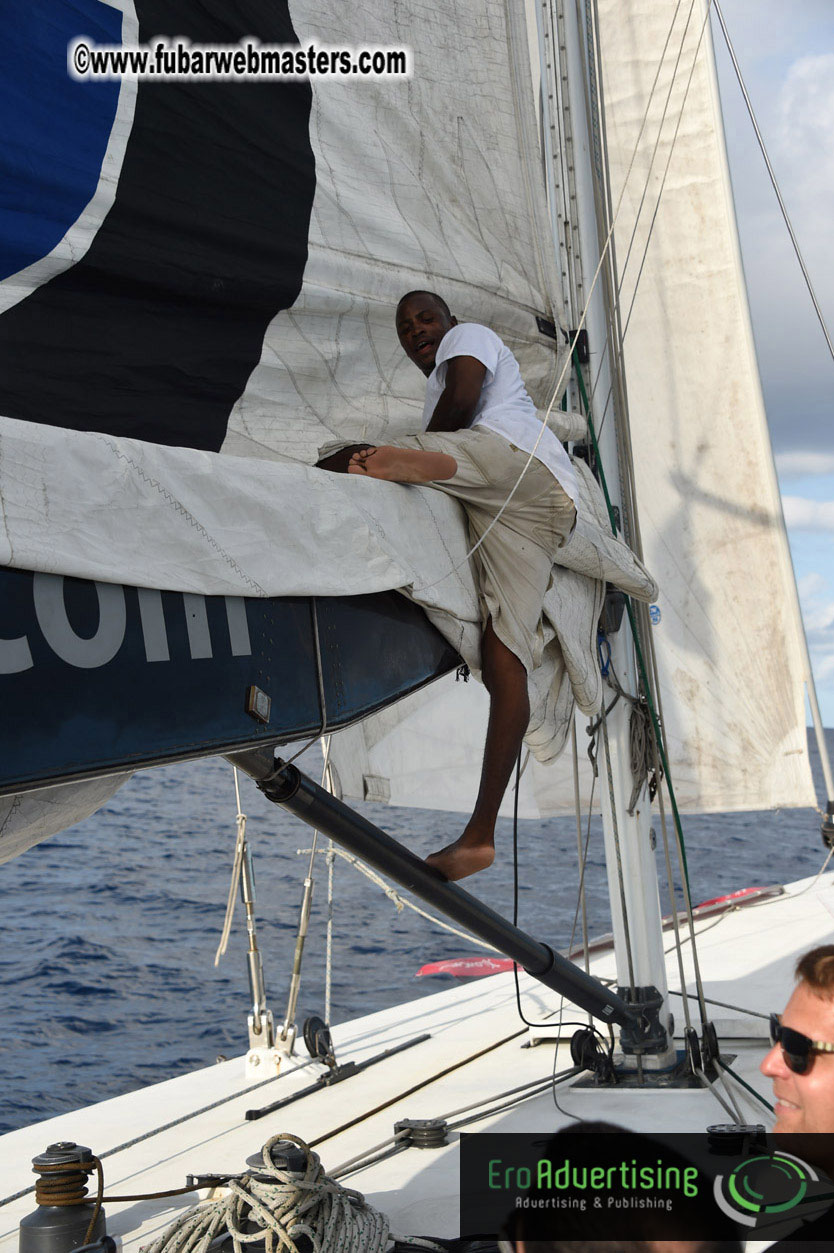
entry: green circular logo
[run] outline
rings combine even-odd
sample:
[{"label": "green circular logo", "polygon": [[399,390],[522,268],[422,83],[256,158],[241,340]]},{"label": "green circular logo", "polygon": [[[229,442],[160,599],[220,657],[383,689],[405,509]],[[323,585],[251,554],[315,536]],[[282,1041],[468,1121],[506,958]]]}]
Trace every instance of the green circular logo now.
[{"label": "green circular logo", "polygon": [[808,1194],[809,1183],[817,1181],[818,1176],[807,1163],[789,1154],[777,1151],[749,1158],[735,1167],[727,1176],[720,1175],[715,1178],[714,1195],[716,1202],[723,1211],[738,1222],[750,1226],[755,1226],[768,1216],[783,1214],[801,1204]]}]

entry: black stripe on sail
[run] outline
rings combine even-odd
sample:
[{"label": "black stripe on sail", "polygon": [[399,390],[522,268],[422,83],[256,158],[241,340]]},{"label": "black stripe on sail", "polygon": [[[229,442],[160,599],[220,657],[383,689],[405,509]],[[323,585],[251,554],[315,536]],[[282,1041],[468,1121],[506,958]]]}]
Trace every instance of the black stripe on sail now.
[{"label": "black stripe on sail", "polygon": [[[114,203],[83,259],[0,316],[0,414],[35,422],[217,451],[224,439],[229,413],[260,357],[265,328],[278,312],[291,306],[302,287],[316,170],[308,133],[312,91],[308,83],[260,82],[147,82],[139,82],[135,113]],[[267,43],[298,43],[285,0],[179,0],[137,0],[141,43],[160,36],[184,36],[196,43],[235,44],[246,35]]]}]

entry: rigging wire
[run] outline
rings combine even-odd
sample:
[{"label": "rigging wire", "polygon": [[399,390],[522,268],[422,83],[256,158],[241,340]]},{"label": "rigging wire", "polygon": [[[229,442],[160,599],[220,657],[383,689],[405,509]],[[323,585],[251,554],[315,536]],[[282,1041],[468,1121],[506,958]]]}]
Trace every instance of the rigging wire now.
[{"label": "rigging wire", "polygon": [[734,1109],[727,1102],[717,1089],[717,1084],[710,1082],[703,1069],[695,1067],[693,1071],[704,1088],[712,1094],[733,1122],[741,1121],[740,1117]]},{"label": "rigging wire", "polygon": [[[558,1083],[566,1082],[582,1071],[580,1067],[571,1067],[555,1076],[548,1075],[453,1110],[433,1117],[435,1121],[448,1123],[447,1130],[453,1131],[502,1112],[537,1096],[550,1089],[554,1081]],[[410,1147],[409,1130],[404,1129],[342,1163],[329,1172],[332,1179],[355,1173]],[[457,1123],[449,1120],[476,1110],[482,1111],[467,1118],[458,1118]],[[497,1105],[485,1110],[482,1107],[492,1101],[499,1101]]]},{"label": "rigging wire", "polygon": [[758,1092],[740,1075],[727,1063],[714,1063],[720,1065],[722,1069],[732,1076],[741,1087],[742,1087],[770,1112],[775,1113],[774,1108],[767,1099]]},{"label": "rigging wire", "polygon": [[[686,979],[683,960],[683,951],[680,930],[672,864],[662,788],[659,785],[657,793],[668,887],[675,939],[674,949],[682,988],[686,988]],[[683,1011],[686,1030],[693,1031],[687,993],[683,998]],[[702,994],[695,997],[699,1002],[702,1026],[705,1025],[707,1019],[705,1003]],[[656,743],[653,737],[651,741],[656,773],[659,769],[659,763]]]},{"label": "rigging wire", "polygon": [[[612,829],[615,851],[620,899],[622,913],[628,972],[632,1000],[636,1002],[636,988],[627,901],[626,900],[619,830],[614,792],[609,739],[608,735],[607,716],[603,708],[602,726],[610,807],[611,811]],[[638,1054],[638,1065],[640,1059]]]},{"label": "rigging wire", "polygon": [[[494,947],[465,931],[459,929],[425,910],[408,897],[402,895],[375,871],[354,855],[334,846],[332,853],[334,857],[340,857],[381,890],[395,906],[399,913],[405,907],[410,909],[431,923],[467,942],[488,948],[493,952],[499,952]],[[330,856],[330,850],[318,850],[319,855]],[[298,854],[302,855],[312,851],[308,849],[297,849]]]},{"label": "rigging wire", "polygon": [[[669,170],[674,153],[683,116],[709,17],[709,9],[714,0],[707,0],[706,11],[695,49],[661,181],[655,201],[625,322],[621,332],[621,340],[625,340],[638,294]],[[649,165],[649,170],[629,243],[625,264],[616,287],[615,310],[618,319],[620,315],[620,302],[627,269],[644,204],[670,97],[677,75],[679,62],[683,47],[682,39],[672,81]],[[613,394],[613,383],[609,384],[597,433],[602,430]],[[607,339],[591,389],[591,399],[593,400],[608,349]],[[692,7],[687,20],[687,29],[692,12]]]},{"label": "rigging wire", "polygon": [[422,592],[436,586],[465,565],[481,546],[485,538],[501,517],[514,496],[535,456],[552,412],[561,393],[571,361],[574,357],[577,343],[586,322],[592,298],[599,278],[613,245],[614,232],[622,207],[651,105],[651,100],[660,74],[667,45],[664,45],[651,93],[625,175],[617,203],[612,215],[608,231],[600,250],[600,257],[593,276],[582,312],[567,351],[564,362],[542,420],[536,440],[518,477],[499,510],[481,535],[461,560],[432,582],[414,585],[414,590]]},{"label": "rigging wire", "polygon": [[716,13],[733,67],[756,137],[774,191],[798,261],[801,271],[830,353],[834,360],[834,344],[829,332],[804,260],[765,144],[727,27],[724,19],[719,0],[710,0]]},{"label": "rigging wire", "polygon": [[[669,768],[665,737],[665,729],[661,723],[653,699],[653,689],[650,685],[634,611],[630,598],[626,595],[625,603],[632,635],[638,671],[646,698],[663,773],[663,778],[668,792],[674,820],[675,839],[682,873],[682,887],[693,948],[696,987],[702,996],[703,992],[702,981],[695,943],[688,869],[681,821]],[[616,534],[616,521],[599,452],[593,420],[580,366],[577,361],[576,366],[581,395],[588,416],[588,428],[598,463],[601,485],[608,509],[612,531]],[[646,632],[647,651],[653,662],[653,674],[657,675],[656,662],[651,635]],[[633,468],[629,449],[628,466],[629,476],[633,482]]]},{"label": "rigging wire", "polygon": [[[614,307],[619,317],[619,303],[626,272],[648,192],[656,155],[659,147],[673,91],[676,83],[689,25],[694,11],[696,0],[692,0],[687,14],[670,81],[650,158],[641,196],[627,250],[626,257],[619,280],[614,283]],[[674,12],[661,55],[660,61],[649,94],[644,122],[647,118],[683,0],[679,0]],[[591,398],[593,402],[599,380],[610,346],[610,341],[606,338],[596,375],[591,386]],[[612,395],[612,386],[610,383],[599,425],[599,432],[603,427]],[[673,150],[677,135],[677,128],[671,145]],[[681,116],[686,100],[686,94],[681,104]],[[639,285],[639,274],[635,290]]]},{"label": "rigging wire", "polygon": [[[714,998],[706,997],[705,1000],[709,1004],[732,1010],[736,1012],[740,1013],[769,1022],[770,1016],[771,1015],[751,1010],[744,1007],[718,1000]],[[685,993],[676,989],[669,989],[669,995],[681,997],[685,1001],[689,999],[697,999],[696,994],[687,992]]]},{"label": "rigging wire", "polygon": [[[334,841],[330,837],[325,857],[328,874],[327,908],[325,956],[325,994],[324,1021],[329,1027],[331,1020],[333,960],[334,909],[334,868],[335,864]],[[322,737],[324,761],[322,775],[322,785],[331,795],[335,794],[333,771],[330,759],[331,736]]]},{"label": "rigging wire", "polygon": [[714,0],[708,0],[706,11],[687,80],[680,110],[670,146],[660,186],[655,203],[631,301],[622,334],[624,339],[627,333],[635,303],[659,209],[684,113],[685,106],[694,75],[701,46],[708,22],[710,5]]},{"label": "rigging wire", "polygon": [[[767,906],[776,906],[781,900],[792,901],[810,891],[815,887],[828,865],[834,853],[834,846],[825,858],[821,867],[814,879],[803,888],[794,893],[785,893],[783,897],[779,897],[742,904],[731,905],[715,919],[699,929],[693,932],[692,936],[685,937],[682,943],[700,936],[711,930],[725,920],[734,913],[742,909],[746,911]],[[671,948],[664,951],[667,955],[672,952]],[[723,1004],[714,1000],[714,1004]],[[706,1002],[711,999],[703,997]],[[739,1008],[734,1005],[728,1008]]]},{"label": "rigging wire", "polygon": [[[587,1022],[563,1020],[565,996],[561,994],[558,1009],[545,1017],[544,1022],[536,1023],[527,1018],[522,1010],[518,966],[514,963],[513,968],[517,1014],[526,1026],[534,1028],[552,1026],[548,1019],[555,1019],[560,1033],[554,1049],[553,1070],[550,1080],[554,1104],[559,1108],[555,1093],[555,1085],[561,1078],[555,1073],[562,1027],[572,1026],[591,1031],[600,1041],[607,1052],[609,1066],[613,1069],[614,1036],[612,1030],[608,1042],[594,1024],[592,1015],[588,1014]],[[519,753],[516,766],[513,819],[513,925],[518,926],[519,885],[518,880],[518,806],[521,771],[521,754]],[[578,827],[580,858],[580,881],[568,952],[572,952],[581,900],[584,909],[584,878],[596,776],[596,770],[593,775],[588,814],[588,826],[584,852],[581,846],[581,826]],[[589,969],[588,953],[587,924],[585,924],[585,968]],[[581,806],[577,813],[577,822],[581,820]],[[575,784],[578,789],[578,770],[575,776]],[[574,747],[576,742],[574,721]]]},{"label": "rigging wire", "polygon": [[246,815],[242,810],[238,772],[237,767],[232,766],[237,808],[236,820],[237,834],[233,865],[224,921],[220,939],[214,960],[215,968],[219,965],[220,959],[226,952],[230,935],[242,870],[246,839]]}]

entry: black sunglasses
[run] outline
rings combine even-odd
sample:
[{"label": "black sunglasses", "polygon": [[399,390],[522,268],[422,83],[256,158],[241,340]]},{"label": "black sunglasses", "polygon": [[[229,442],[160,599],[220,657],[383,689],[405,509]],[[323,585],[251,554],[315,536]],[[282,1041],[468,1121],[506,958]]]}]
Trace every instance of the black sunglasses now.
[{"label": "black sunglasses", "polygon": [[834,1043],[813,1040],[798,1031],[782,1026],[778,1015],[773,1012],[770,1016],[770,1037],[772,1045],[781,1047],[785,1062],[792,1072],[799,1075],[804,1075],[810,1070],[814,1055],[818,1053],[834,1053]]}]

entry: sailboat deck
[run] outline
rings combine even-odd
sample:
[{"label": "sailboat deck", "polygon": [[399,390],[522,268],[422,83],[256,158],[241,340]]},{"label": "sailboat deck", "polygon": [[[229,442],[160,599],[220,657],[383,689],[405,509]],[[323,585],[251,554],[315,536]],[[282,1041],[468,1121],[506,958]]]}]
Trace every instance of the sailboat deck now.
[{"label": "sailboat deck", "polygon": [[[528,1031],[517,1015],[512,975],[497,975],[339,1025],[333,1032],[338,1061],[361,1061],[428,1032],[429,1038],[334,1086],[319,1091],[255,1122],[246,1122],[245,1112],[298,1091],[317,1079],[323,1067],[300,1055],[285,1063],[279,1077],[256,1088],[244,1078],[242,1060],[235,1059],[8,1134],[1,1140],[5,1196],[31,1185],[30,1158],[62,1138],[86,1144],[104,1158],[106,1193],[133,1194],[184,1186],[188,1173],[243,1171],[246,1158],[276,1133],[288,1131],[314,1144],[327,1172],[389,1138],[399,1118],[443,1118],[479,1100],[496,1106],[510,1089],[571,1066],[567,1041],[581,1015],[570,1006],[564,1008],[565,1036],[554,1059],[553,1042],[530,1047]],[[832,938],[834,907],[834,874],[792,885],[782,895],[700,922],[698,950],[707,996],[763,1015],[785,1004],[797,955]],[[467,1130],[554,1131],[574,1118],[602,1118],[639,1130],[702,1130],[708,1123],[729,1121],[726,1110],[705,1090],[563,1087],[557,1090],[558,1110],[551,1090],[474,1123]],[[458,1233],[458,1131],[453,1131],[448,1146],[433,1150],[408,1149],[343,1179],[389,1216],[395,1231],[452,1236]],[[757,1069],[766,1048],[767,1020],[715,1006],[713,1020],[735,1071],[766,1097],[770,1086]],[[108,1231],[131,1248],[147,1243],[195,1201],[193,1194],[167,1200],[107,1204]],[[525,1016],[535,1021],[559,1014],[559,996],[521,976]],[[16,1247],[18,1222],[35,1207],[29,1194],[3,1207],[0,1248]],[[767,1122],[766,1111],[733,1084],[745,1121]],[[606,979],[614,976],[613,954],[601,953],[592,964],[592,972]],[[676,958],[669,954],[669,986],[679,987]],[[690,945],[684,944],[688,989],[693,991]],[[194,1111],[221,1100],[215,1107],[189,1118]],[[676,1010],[676,1032],[683,1026],[683,1013]],[[114,1152],[115,1147],[145,1136],[132,1146]],[[155,1134],[157,1128],[184,1119]]]}]

